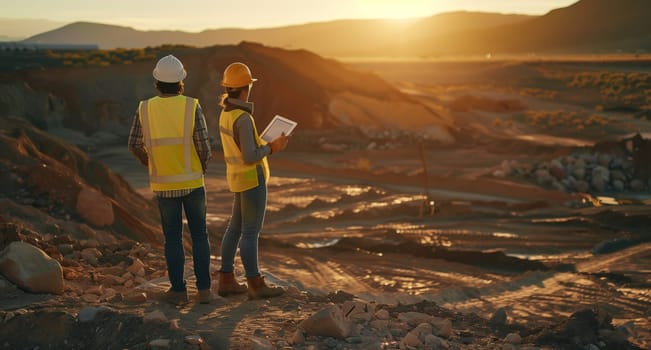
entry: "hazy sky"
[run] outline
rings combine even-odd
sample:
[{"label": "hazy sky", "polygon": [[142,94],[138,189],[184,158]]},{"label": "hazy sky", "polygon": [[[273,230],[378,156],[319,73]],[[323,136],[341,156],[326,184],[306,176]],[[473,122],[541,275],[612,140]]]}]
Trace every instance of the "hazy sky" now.
[{"label": "hazy sky", "polygon": [[[555,8],[568,6],[578,0],[187,0],[183,1],[155,0],[15,0],[0,0],[0,20],[13,19],[46,19],[54,23],[68,23],[78,21],[86,21],[127,26],[142,30],[174,29],[195,32],[203,30],[228,27],[249,28],[270,27],[347,18],[402,18],[423,17],[445,12],[462,10],[530,14],[543,14]],[[3,33],[0,27],[0,36],[12,33]],[[40,27],[33,34],[41,33]]]}]

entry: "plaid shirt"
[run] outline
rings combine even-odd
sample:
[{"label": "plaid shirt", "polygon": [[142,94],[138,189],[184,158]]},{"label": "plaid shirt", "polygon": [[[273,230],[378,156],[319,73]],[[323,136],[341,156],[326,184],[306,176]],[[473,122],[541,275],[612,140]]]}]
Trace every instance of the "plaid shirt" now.
[{"label": "plaid shirt", "polygon": [[[207,168],[207,162],[211,156],[211,149],[205,117],[204,116],[201,107],[198,103],[195,114],[195,119],[193,135],[193,140],[204,174]],[[136,110],[129,136],[128,148],[143,165],[148,166],[148,155],[144,140],[139,114],[139,110]],[[195,190],[194,189],[187,189],[163,191],[153,191],[157,196],[163,198],[174,198],[184,196]]]}]

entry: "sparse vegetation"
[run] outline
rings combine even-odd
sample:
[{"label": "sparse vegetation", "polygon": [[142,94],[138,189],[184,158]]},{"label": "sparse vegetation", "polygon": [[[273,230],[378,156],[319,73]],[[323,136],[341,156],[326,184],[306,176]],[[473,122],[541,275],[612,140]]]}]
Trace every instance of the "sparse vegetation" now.
[{"label": "sparse vegetation", "polygon": [[552,100],[558,97],[559,92],[558,91],[542,89],[540,88],[525,88],[520,91],[520,95],[527,97],[533,97],[546,100]]},{"label": "sparse vegetation", "polygon": [[545,129],[550,128],[571,128],[571,130],[583,130],[590,127],[601,127],[609,124],[608,119],[604,116],[582,112],[550,111],[528,111],[525,115],[528,123],[537,128],[541,128]]},{"label": "sparse vegetation", "polygon": [[495,118],[494,120],[493,118],[492,124],[493,128],[498,129],[509,129],[513,127],[513,121],[511,120],[504,120],[499,118]]},{"label": "sparse vegetation", "polygon": [[647,72],[581,72],[568,78],[567,86],[574,88],[598,88],[600,93],[602,102],[601,108],[605,109],[617,109],[638,110],[651,105],[651,73]]},{"label": "sparse vegetation", "polygon": [[162,53],[177,53],[185,50],[192,49],[192,47],[183,45],[164,45],[156,47],[150,47],[135,49],[128,49],[120,48],[112,50],[39,50],[26,52],[13,50],[0,51],[0,71],[11,71],[35,69],[41,69],[53,67],[104,67],[112,65],[127,64],[131,64],[135,62],[150,61],[155,61]]}]

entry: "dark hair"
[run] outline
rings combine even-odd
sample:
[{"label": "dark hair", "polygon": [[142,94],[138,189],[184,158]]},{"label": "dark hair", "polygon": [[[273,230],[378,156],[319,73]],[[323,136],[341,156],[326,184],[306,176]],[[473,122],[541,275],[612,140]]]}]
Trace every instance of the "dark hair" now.
[{"label": "dark hair", "polygon": [[224,92],[221,97],[220,104],[224,108],[225,106],[226,99],[231,98],[236,98],[240,96],[241,91],[248,91],[250,86],[246,85],[248,86],[234,88],[228,87],[225,88],[225,92]]},{"label": "dark hair", "polygon": [[183,92],[184,86],[183,81],[171,83],[167,82],[156,81],[156,88],[163,94],[180,94]]},{"label": "dark hair", "polygon": [[227,94],[229,98],[236,98],[240,95],[241,91],[247,91],[248,89],[248,85],[243,87],[231,88],[229,87],[225,88]]}]

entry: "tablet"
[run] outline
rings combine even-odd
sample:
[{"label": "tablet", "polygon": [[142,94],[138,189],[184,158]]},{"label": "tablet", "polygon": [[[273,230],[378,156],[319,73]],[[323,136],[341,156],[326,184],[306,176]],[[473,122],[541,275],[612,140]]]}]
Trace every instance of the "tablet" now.
[{"label": "tablet", "polygon": [[286,136],[289,136],[293,130],[297,126],[297,122],[291,120],[287,118],[283,117],[279,115],[275,115],[274,117],[261,134],[261,138],[266,141],[270,142],[274,140],[280,136],[284,132]]}]

